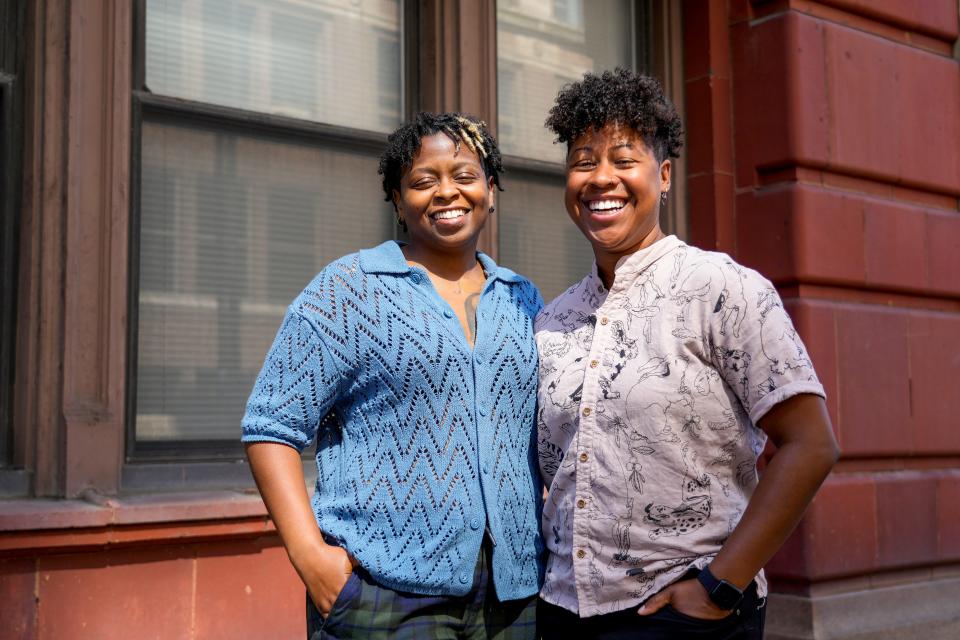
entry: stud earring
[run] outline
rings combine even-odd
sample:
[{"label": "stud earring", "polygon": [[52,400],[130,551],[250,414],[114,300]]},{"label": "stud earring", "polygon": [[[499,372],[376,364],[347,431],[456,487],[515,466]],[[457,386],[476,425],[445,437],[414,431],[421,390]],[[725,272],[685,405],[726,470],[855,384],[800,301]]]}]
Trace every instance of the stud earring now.
[{"label": "stud earring", "polygon": [[493,214],[494,213],[496,209],[495,206],[490,206],[488,212],[489,214]]},{"label": "stud earring", "polygon": [[661,205],[665,205],[667,200],[667,191],[662,191],[660,196],[661,204]]}]

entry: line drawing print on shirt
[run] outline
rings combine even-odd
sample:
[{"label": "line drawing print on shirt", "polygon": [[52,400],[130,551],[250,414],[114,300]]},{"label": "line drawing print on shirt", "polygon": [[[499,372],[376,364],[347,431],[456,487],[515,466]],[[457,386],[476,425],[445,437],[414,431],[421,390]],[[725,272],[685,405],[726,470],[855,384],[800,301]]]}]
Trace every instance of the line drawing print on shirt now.
[{"label": "line drawing print on shirt", "polygon": [[651,502],[644,508],[644,522],[655,526],[648,534],[651,540],[655,540],[664,535],[677,536],[685,535],[704,526],[711,513],[712,501],[710,490],[711,482],[709,476],[697,467],[696,460],[697,456],[696,452],[691,452],[688,443],[684,443],[681,454],[684,465],[684,472],[681,487],[681,503],[673,505]]},{"label": "line drawing print on shirt", "polygon": [[[777,308],[776,314],[785,313],[776,290],[770,287],[759,292],[757,305],[760,315],[760,336],[761,348],[764,355],[770,362],[770,371],[781,376],[790,369],[812,368],[812,363],[806,355],[793,326],[778,322],[769,322],[770,314]],[[788,352],[789,356],[781,359],[772,354]],[[770,386],[765,392],[771,391],[777,387]]]},{"label": "line drawing print on shirt", "polygon": [[738,273],[739,294],[736,299],[731,299],[731,293],[727,286],[727,280],[722,268],[710,260],[698,260],[684,267],[686,252],[678,252],[675,257],[670,279],[670,298],[681,307],[676,317],[676,327],[671,334],[680,339],[697,337],[695,333],[686,325],[686,319],[694,300],[708,303],[714,314],[721,313],[720,334],[726,335],[728,322],[730,322],[735,336],[739,337],[740,326],[746,314],[746,300],[743,293],[742,275]]}]

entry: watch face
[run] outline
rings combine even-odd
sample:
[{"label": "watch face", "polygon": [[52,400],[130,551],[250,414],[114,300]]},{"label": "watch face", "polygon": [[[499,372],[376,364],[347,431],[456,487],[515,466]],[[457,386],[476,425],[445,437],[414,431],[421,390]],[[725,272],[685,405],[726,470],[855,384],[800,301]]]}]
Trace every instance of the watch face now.
[{"label": "watch face", "polygon": [[733,609],[739,604],[744,595],[735,587],[726,581],[720,580],[710,593],[711,599],[720,607],[724,609]]}]

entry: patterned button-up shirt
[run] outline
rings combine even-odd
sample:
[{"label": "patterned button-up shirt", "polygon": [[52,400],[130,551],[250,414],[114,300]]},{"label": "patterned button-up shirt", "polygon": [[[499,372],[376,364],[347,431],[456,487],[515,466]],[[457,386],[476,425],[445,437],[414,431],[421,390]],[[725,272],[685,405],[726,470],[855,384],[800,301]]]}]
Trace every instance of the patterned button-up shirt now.
[{"label": "patterned button-up shirt", "polygon": [[[546,601],[588,617],[638,605],[692,568],[708,564],[737,524],[757,483],[756,461],[767,439],[755,424],[776,404],[798,393],[824,394],[804,348],[772,284],[754,271],[739,266],[724,254],[700,251],[671,236],[620,260],[609,292],[594,271],[543,309],[535,323],[539,354],[538,435],[541,472],[549,490],[543,516],[543,531],[549,552],[546,580],[541,595]],[[762,596],[767,588],[762,573],[756,577]]]}]

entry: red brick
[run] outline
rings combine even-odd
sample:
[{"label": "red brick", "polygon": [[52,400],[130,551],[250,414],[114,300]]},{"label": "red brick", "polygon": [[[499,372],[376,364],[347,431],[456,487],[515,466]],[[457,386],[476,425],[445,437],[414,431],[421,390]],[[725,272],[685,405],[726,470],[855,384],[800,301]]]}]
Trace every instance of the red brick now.
[{"label": "red brick", "polygon": [[903,454],[912,450],[912,438],[910,428],[907,335],[908,323],[906,313],[863,305],[838,305],[835,314],[837,322],[840,445],[847,457],[853,456]]},{"label": "red brick", "polygon": [[[896,44],[850,29],[829,25],[825,31],[825,55],[829,88],[829,103],[833,120],[831,130],[831,165],[840,164],[847,167],[870,170],[887,175],[896,175],[898,165],[897,154],[901,148],[901,129],[898,125],[899,116],[896,94],[899,89],[899,81],[895,73],[897,53]],[[864,105],[884,105],[883,108],[864,108]]]},{"label": "red brick", "polygon": [[952,0],[819,0],[823,3],[898,26],[920,31],[948,40],[956,40],[958,33],[957,3]]},{"label": "red brick", "polygon": [[953,470],[946,473],[939,478],[937,487],[938,547],[938,559],[954,561],[960,560],[960,471]]},{"label": "red brick", "polygon": [[31,558],[11,558],[0,560],[0,621],[0,638],[6,639],[23,638],[34,638],[36,633],[37,604],[35,595],[36,575],[36,560]]},{"label": "red brick", "polygon": [[922,292],[926,289],[927,278],[925,261],[922,257],[926,251],[926,215],[920,207],[883,202],[868,198],[863,200],[865,229],[866,276],[869,283],[880,287],[893,287]]},{"label": "red brick", "polygon": [[806,581],[810,573],[807,567],[809,556],[807,549],[809,537],[807,530],[807,522],[805,517],[780,548],[774,555],[764,568],[770,581],[770,586],[778,585],[775,590],[779,593],[783,591],[779,584],[789,584],[793,581]]},{"label": "red brick", "polygon": [[960,315],[934,312],[916,311],[910,313],[908,342],[911,403],[915,448],[917,452],[938,455],[960,455],[960,431],[957,427],[957,421],[960,414],[960,394],[957,389],[960,378]]},{"label": "red brick", "polygon": [[737,197],[738,257],[775,281],[785,280],[861,286],[865,281],[863,204],[860,199],[852,195],[805,185],[792,185],[743,193]]},{"label": "red brick", "polygon": [[703,77],[686,84],[686,100],[688,105],[686,120],[687,131],[685,136],[688,143],[687,164],[688,176],[711,172],[732,173],[732,142],[729,127],[731,118],[730,107],[730,83],[728,79],[717,77]]},{"label": "red brick", "polygon": [[934,292],[940,292],[955,296],[960,295],[960,249],[960,216],[957,212],[943,213],[928,210],[926,221],[926,250],[924,254],[930,289]]},{"label": "red brick", "polygon": [[207,545],[199,550],[197,561],[196,590],[196,638],[210,639],[246,637],[257,638],[305,637],[306,633],[305,620],[305,589],[291,565],[282,547],[274,546],[262,548],[254,542],[246,543]]},{"label": "red brick", "polygon": [[878,557],[877,504],[878,499],[876,488],[871,476],[838,476],[829,478],[815,498],[806,516],[809,539],[808,547],[810,578],[814,580],[851,575],[867,572],[876,567]]},{"label": "red brick", "polygon": [[73,640],[100,640],[127,639],[134,633],[141,638],[189,638],[191,633],[192,559],[186,549],[172,548],[131,550],[43,557],[39,561],[39,638],[69,638]]},{"label": "red brick", "polygon": [[831,303],[801,299],[785,303],[813,363],[818,377],[827,395],[826,402],[834,430],[839,440],[839,403],[836,322]]},{"label": "red brick", "polygon": [[877,477],[877,520],[879,559],[883,568],[906,567],[921,564],[928,564],[937,560],[938,547],[937,518],[937,477],[929,473],[905,473],[901,474],[886,474]]},{"label": "red brick", "polygon": [[684,76],[686,80],[707,76],[710,72],[711,65],[710,32],[710,0],[684,0],[683,6],[684,20]]},{"label": "red brick", "polygon": [[[852,29],[829,24],[825,30],[825,53],[831,126],[830,167],[897,183],[902,182],[952,193],[959,191],[960,160],[953,146],[930,144],[931,140],[960,140],[960,80],[955,61]],[[864,104],[883,105],[883,108],[864,109]]]},{"label": "red brick", "polygon": [[733,193],[733,179],[730,175],[711,173],[691,177],[687,180],[690,233],[690,241],[697,246],[705,249],[725,251],[731,254],[735,253],[735,235]]},{"label": "red brick", "polygon": [[749,186],[755,182],[755,172],[758,168],[791,166],[799,163],[809,166],[824,166],[828,160],[829,129],[823,51],[823,27],[820,22],[789,12],[753,25],[741,22],[731,28],[731,45],[733,73],[734,122],[737,168],[737,187]]},{"label": "red brick", "polygon": [[[960,197],[960,155],[955,141],[960,140],[960,74],[956,60],[898,44],[896,73],[899,80],[899,91],[894,95],[886,97],[886,102],[898,112],[899,119],[895,126],[902,132],[901,145],[896,157],[899,164],[896,176],[904,182]],[[858,99],[856,104],[861,105],[869,104]]]}]

